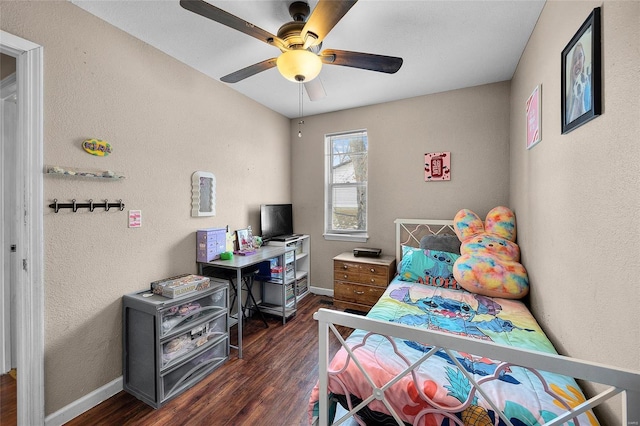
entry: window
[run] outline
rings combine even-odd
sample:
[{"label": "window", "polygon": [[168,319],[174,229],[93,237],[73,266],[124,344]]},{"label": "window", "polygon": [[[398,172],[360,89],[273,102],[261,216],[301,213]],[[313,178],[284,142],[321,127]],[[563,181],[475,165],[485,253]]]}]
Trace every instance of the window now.
[{"label": "window", "polygon": [[368,139],[366,129],[352,132],[326,135],[326,179],[325,202],[325,238],[356,241],[367,241],[367,192],[368,170]]}]

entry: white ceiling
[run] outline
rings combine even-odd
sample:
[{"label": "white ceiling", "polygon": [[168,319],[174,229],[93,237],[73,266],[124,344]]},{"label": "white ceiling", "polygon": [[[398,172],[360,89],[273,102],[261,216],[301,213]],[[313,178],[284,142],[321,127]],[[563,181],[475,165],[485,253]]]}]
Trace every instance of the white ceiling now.
[{"label": "white ceiling", "polygon": [[[345,50],[403,57],[404,63],[396,74],[388,74],[333,65],[324,65],[319,76],[327,94],[325,98],[311,103],[305,93],[303,109],[306,116],[507,80],[511,79],[524,49],[544,5],[544,0],[423,0],[401,1],[359,0],[324,39],[322,48]],[[69,0],[74,4],[207,75],[216,79],[250,65],[276,56],[280,53],[278,49],[240,32],[183,9],[176,0]],[[275,67],[228,86],[291,119],[299,116],[299,85],[282,78]],[[225,1],[207,0],[212,4],[275,35],[282,24],[291,20],[288,7],[292,0]],[[318,0],[309,0],[312,11]]]}]

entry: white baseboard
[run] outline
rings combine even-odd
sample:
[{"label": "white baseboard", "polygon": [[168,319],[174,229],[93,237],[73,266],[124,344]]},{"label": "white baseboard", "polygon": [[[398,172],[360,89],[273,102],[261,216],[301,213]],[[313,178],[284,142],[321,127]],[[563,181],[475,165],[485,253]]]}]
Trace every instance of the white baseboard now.
[{"label": "white baseboard", "polygon": [[327,296],[332,297],[334,296],[334,292],[333,289],[330,289],[319,287],[310,286],[309,289],[310,292],[319,295]]},{"label": "white baseboard", "polygon": [[64,424],[92,408],[123,390],[123,378],[122,376],[109,383],[73,402],[45,418],[45,426],[60,426]]}]

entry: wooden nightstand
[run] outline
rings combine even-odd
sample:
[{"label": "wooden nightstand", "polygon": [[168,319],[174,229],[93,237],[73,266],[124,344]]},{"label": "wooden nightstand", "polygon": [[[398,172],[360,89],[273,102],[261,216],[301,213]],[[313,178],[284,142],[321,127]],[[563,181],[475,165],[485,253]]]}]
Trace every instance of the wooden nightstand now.
[{"label": "wooden nightstand", "polygon": [[384,292],[389,283],[395,274],[396,265],[395,256],[383,256],[375,258],[361,257],[355,257],[352,252],[345,252],[333,258],[334,262],[334,306],[340,308],[368,312]]}]

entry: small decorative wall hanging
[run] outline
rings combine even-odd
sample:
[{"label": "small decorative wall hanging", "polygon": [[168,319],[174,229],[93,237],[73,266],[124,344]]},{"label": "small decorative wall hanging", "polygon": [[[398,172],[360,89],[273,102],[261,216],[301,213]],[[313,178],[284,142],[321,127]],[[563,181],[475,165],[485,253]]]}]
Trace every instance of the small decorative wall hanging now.
[{"label": "small decorative wall hanging", "polygon": [[208,216],[215,216],[216,190],[216,181],[215,177],[212,173],[199,171],[193,173],[192,178],[192,206],[191,217]]},{"label": "small decorative wall hanging", "polygon": [[601,114],[601,27],[600,8],[595,8],[564,49],[561,56],[561,111],[562,135],[569,132]]},{"label": "small decorative wall hanging", "polygon": [[435,153],[426,153],[424,159],[425,181],[446,181],[450,180],[450,161],[451,157],[450,152],[437,152]]},{"label": "small decorative wall hanging", "polygon": [[142,226],[141,214],[141,210],[129,210],[128,221],[128,227],[131,228],[138,228]]},{"label": "small decorative wall hanging", "polygon": [[541,86],[538,85],[527,100],[526,105],[526,148],[530,149],[539,142],[541,141]]},{"label": "small decorative wall hanging", "polygon": [[96,139],[87,139],[82,142],[82,146],[85,151],[90,154],[97,156],[105,156],[109,155],[112,151],[111,145],[107,142],[102,140]]}]

